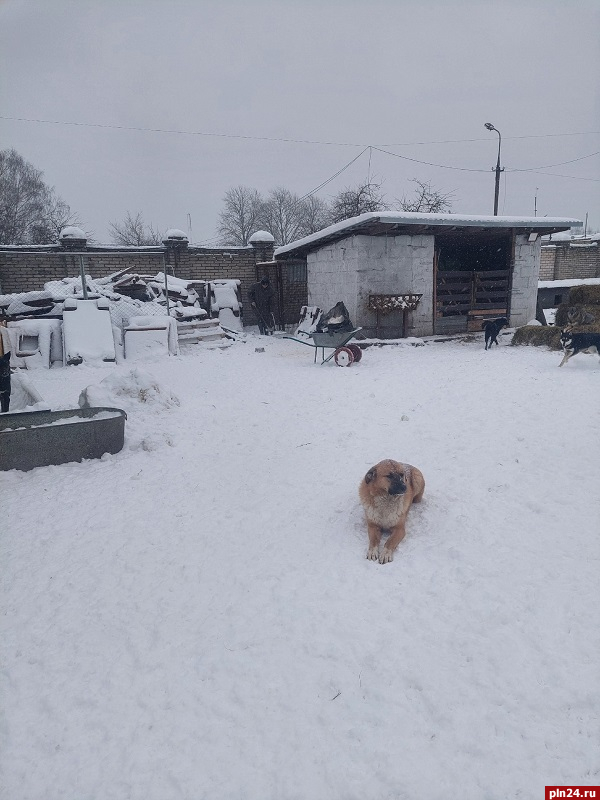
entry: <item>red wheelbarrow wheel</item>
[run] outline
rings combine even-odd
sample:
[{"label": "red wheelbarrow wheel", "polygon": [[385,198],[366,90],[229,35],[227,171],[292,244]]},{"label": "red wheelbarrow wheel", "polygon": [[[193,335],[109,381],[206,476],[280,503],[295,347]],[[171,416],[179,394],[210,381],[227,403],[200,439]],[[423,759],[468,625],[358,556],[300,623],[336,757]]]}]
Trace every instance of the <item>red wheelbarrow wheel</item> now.
[{"label": "red wheelbarrow wheel", "polygon": [[357,363],[361,361],[362,355],[362,350],[358,345],[354,344],[349,344],[348,347],[353,353],[354,361]]},{"label": "red wheelbarrow wheel", "polygon": [[347,346],[343,346],[336,349],[334,356],[335,363],[340,367],[351,366],[355,359],[352,350]]}]

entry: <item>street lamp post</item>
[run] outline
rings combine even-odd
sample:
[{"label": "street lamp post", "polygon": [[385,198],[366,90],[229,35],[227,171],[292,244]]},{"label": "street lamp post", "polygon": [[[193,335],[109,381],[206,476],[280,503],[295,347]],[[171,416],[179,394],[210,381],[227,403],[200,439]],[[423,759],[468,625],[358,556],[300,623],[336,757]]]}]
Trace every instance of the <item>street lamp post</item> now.
[{"label": "street lamp post", "polygon": [[494,216],[498,216],[498,204],[500,180],[500,173],[504,170],[500,166],[501,133],[489,122],[484,124],[484,127],[489,130],[498,133],[499,138],[497,162],[495,170],[495,185],[494,208]]}]

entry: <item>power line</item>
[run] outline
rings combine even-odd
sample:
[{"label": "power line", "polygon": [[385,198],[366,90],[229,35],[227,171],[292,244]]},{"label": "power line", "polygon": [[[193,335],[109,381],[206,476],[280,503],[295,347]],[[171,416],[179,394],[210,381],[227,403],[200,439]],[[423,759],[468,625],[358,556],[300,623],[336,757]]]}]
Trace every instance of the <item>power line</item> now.
[{"label": "power line", "polygon": [[[437,164],[411,158],[375,147],[378,151],[401,159],[439,168],[449,169],[461,171],[480,172],[488,172],[488,170],[457,167]],[[576,162],[598,155],[600,151],[573,159],[555,164],[529,168],[504,168],[508,172],[532,172]]]},{"label": "power line", "polygon": [[597,151],[591,154],[555,164],[542,166],[533,168],[521,169],[509,169],[509,171],[514,172],[527,172],[540,170],[568,164],[583,160],[600,154],[600,151]]},{"label": "power line", "polygon": [[572,176],[564,175],[553,173],[549,173],[536,170],[529,170],[533,173],[547,175],[577,180],[583,180],[596,182],[600,182],[600,179],[596,178],[585,177],[579,176]]},{"label": "power line", "polygon": [[361,151],[358,155],[339,170],[333,175],[318,186],[301,197],[299,198],[298,202],[302,201],[315,193],[333,180],[337,177],[363,155],[369,148],[367,147]]},{"label": "power line", "polygon": [[[309,144],[332,146],[362,147],[377,146],[363,143],[349,142],[323,141],[307,139],[300,139],[208,132],[173,129],[152,128],[140,126],[128,126],[104,123],[93,123],[27,118],[0,115],[0,120],[15,121],[43,124],[61,125],[144,132],[222,138],[228,138],[248,140]],[[385,143],[378,146],[382,147],[392,147],[417,146],[433,144],[468,143],[483,141],[489,141],[487,137],[479,138],[443,140],[420,141],[399,143]],[[600,134],[600,131],[587,131],[564,133],[517,136],[505,136],[504,140],[513,139],[544,138],[573,136],[594,135]]]},{"label": "power line", "polygon": [[437,164],[412,158],[388,151],[375,146],[373,146],[373,149],[386,154],[405,160],[434,167],[454,170],[474,172],[486,173],[490,170],[484,169],[464,168]]},{"label": "power line", "polygon": [[[132,126],[123,126],[100,123],[84,123],[78,122],[22,118],[0,115],[0,119],[7,120],[47,124],[147,132],[225,138],[234,138],[247,140],[326,145],[331,146],[341,146],[364,147],[360,154],[338,172],[326,181],[299,199],[304,199],[325,186],[353,163],[368,149],[372,152],[372,149],[405,160],[437,168],[464,171],[486,173],[488,169],[477,169],[442,165],[413,158],[385,150],[375,145],[360,145],[356,143],[323,141],[272,137],[261,137],[238,134],[228,134],[170,129],[163,129]],[[576,162],[598,155],[598,151],[591,154],[555,164],[538,167],[513,169],[507,168],[510,172],[532,172]],[[464,143],[480,141],[488,141],[486,137],[477,139],[445,140],[406,143],[384,146],[411,146],[431,144]],[[517,139],[540,138],[596,134],[600,131],[590,131],[559,134],[530,135],[513,137],[505,137],[505,139]],[[576,176],[556,176],[558,177],[574,177]],[[591,177],[586,180],[596,180]]]},{"label": "power line", "polygon": [[[299,201],[303,200],[314,194],[337,177],[369,150],[369,169],[373,150],[411,162],[442,169],[483,173],[487,173],[488,169],[477,169],[438,164],[421,160],[384,150],[383,147],[457,143],[466,143],[489,140],[484,138],[427,141],[391,144],[381,146],[344,142],[323,141],[274,137],[265,137],[237,134],[229,134],[171,129],[148,128],[139,126],[124,126],[100,123],[88,123],[15,117],[0,115],[0,119],[5,120],[47,124],[159,133],[263,141],[340,146],[360,147],[364,148],[359,154],[329,178],[301,197]],[[541,170],[576,162],[598,155],[600,150],[590,154],[555,164],[529,168],[506,168],[504,172],[531,172],[570,179],[592,181],[596,182],[600,179],[541,172]],[[511,137],[505,135],[504,139],[514,139],[549,138],[598,134],[600,131],[588,131],[557,134],[526,135]]]},{"label": "power line", "polygon": [[[343,172],[363,155],[369,148],[367,147],[361,151],[358,155],[345,165],[332,176],[321,183],[321,184],[299,198],[296,202],[297,204],[301,202],[314,194],[333,180]],[[198,244],[200,245],[210,243],[219,239],[221,237],[215,237],[214,239],[204,240]]]}]

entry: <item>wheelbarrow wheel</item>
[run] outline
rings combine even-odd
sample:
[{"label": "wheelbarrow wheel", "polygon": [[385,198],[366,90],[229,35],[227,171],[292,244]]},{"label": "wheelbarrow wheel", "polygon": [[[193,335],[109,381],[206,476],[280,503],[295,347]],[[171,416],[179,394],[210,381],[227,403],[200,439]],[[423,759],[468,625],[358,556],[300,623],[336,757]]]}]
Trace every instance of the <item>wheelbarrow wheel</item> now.
[{"label": "wheelbarrow wheel", "polygon": [[362,350],[358,345],[354,344],[349,344],[348,347],[353,353],[354,361],[357,363],[361,361],[362,355]]},{"label": "wheelbarrow wheel", "polygon": [[344,346],[336,349],[334,355],[335,364],[341,367],[351,366],[355,359],[352,350],[348,346]]}]

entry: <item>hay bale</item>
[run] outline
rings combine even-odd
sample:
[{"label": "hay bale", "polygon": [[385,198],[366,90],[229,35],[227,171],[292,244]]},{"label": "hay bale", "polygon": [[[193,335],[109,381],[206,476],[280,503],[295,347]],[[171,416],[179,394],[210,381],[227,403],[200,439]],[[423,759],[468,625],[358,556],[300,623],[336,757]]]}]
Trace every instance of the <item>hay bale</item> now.
[{"label": "hay bale", "polygon": [[[600,285],[581,285],[570,288],[568,299],[569,306],[600,306]],[[596,308],[595,318],[600,317],[600,309]]]},{"label": "hay bale", "polygon": [[577,330],[588,330],[600,332],[600,307],[593,305],[574,305],[570,303],[561,304],[557,309],[555,319],[555,326],[560,327],[565,327],[568,323],[568,314],[570,309],[575,309],[583,314],[590,314],[594,321],[584,326],[578,325]]},{"label": "hay bale", "polygon": [[560,339],[561,332],[559,328],[552,326],[530,325],[532,326],[524,326],[516,329],[511,341],[511,345],[520,345],[547,346],[553,350],[561,350]]}]

